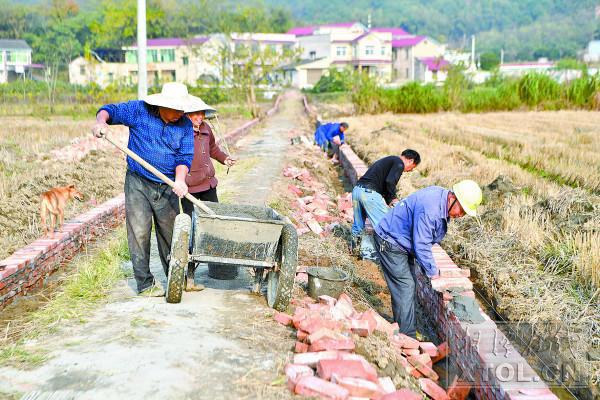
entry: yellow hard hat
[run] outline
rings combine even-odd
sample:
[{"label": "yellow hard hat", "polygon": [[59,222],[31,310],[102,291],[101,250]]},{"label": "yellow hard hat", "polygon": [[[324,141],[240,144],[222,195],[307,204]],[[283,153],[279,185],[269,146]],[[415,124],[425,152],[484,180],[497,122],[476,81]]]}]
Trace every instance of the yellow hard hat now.
[{"label": "yellow hard hat", "polygon": [[454,185],[452,189],[458,200],[460,204],[466,213],[471,216],[476,216],[476,209],[481,203],[483,198],[482,191],[478,184],[472,180],[462,180]]}]

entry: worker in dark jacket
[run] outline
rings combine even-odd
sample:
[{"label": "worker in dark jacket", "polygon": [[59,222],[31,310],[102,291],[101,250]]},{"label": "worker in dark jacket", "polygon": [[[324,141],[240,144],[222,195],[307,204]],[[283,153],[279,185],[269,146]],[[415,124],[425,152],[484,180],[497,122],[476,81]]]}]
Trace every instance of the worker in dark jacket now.
[{"label": "worker in dark jacket", "polygon": [[466,215],[475,216],[477,207],[482,203],[482,192],[478,184],[471,180],[464,180],[454,185],[451,190],[436,186],[427,187],[414,193],[402,200],[388,213],[384,216],[375,228],[375,246],[391,296],[394,321],[399,324],[400,332],[414,338],[416,337],[416,320],[414,307],[415,289],[414,277],[411,270],[414,266],[414,257],[430,279],[439,279],[439,272],[432,254],[432,245],[441,242],[445,236],[450,218],[458,218]]},{"label": "worker in dark jacket", "polygon": [[[213,132],[205,120],[217,111],[197,97],[190,95],[190,101],[185,111],[188,118],[192,121],[194,133],[194,155],[189,172],[185,180],[190,194],[196,198],[203,201],[218,202],[217,189],[218,180],[215,176],[215,169],[211,158],[227,166],[233,166],[236,160],[221,150],[216,142]],[[195,263],[188,263],[185,291],[198,291],[205,288],[201,285],[194,284]],[[194,208],[193,203],[184,198],[182,202],[183,211],[192,217]]]},{"label": "worker in dark jacket", "polygon": [[411,172],[421,161],[419,153],[411,149],[407,149],[402,152],[400,156],[388,156],[376,161],[358,181],[352,192],[354,219],[352,230],[354,244],[364,228],[366,216],[370,219],[373,226],[377,225],[381,219],[398,200],[396,197],[398,182],[403,172]]},{"label": "worker in dark jacket", "polygon": [[336,156],[332,151],[333,144],[340,145],[345,142],[345,133],[349,126],[346,122],[321,124],[320,121],[317,121],[317,128],[314,135],[314,139],[317,145],[319,145],[324,152],[328,153],[329,156],[332,156],[335,162]]}]

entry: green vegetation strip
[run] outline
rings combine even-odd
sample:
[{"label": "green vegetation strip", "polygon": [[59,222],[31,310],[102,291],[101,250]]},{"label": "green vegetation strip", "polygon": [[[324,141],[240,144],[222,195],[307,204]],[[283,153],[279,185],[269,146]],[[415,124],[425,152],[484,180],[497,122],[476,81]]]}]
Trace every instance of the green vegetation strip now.
[{"label": "green vegetation strip", "polygon": [[58,293],[46,304],[40,309],[27,316],[22,324],[22,330],[17,341],[3,345],[0,349],[0,365],[34,366],[43,362],[48,358],[45,350],[25,345],[26,341],[33,339],[43,333],[46,334],[56,331],[63,322],[73,320],[83,321],[86,315],[96,306],[106,299],[116,282],[124,278],[125,273],[122,267],[122,262],[129,259],[125,228],[120,226],[105,245],[89,258],[81,260],[75,267],[73,271],[63,284],[63,290]]}]

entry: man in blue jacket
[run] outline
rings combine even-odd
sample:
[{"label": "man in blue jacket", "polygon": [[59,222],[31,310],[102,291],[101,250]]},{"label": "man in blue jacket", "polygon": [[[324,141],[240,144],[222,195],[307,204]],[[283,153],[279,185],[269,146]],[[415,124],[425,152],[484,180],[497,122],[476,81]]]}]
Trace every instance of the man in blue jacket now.
[{"label": "man in blue jacket", "polygon": [[439,278],[439,272],[432,255],[432,245],[441,242],[447,231],[447,225],[451,218],[458,218],[466,215],[475,216],[477,207],[482,203],[482,192],[477,183],[471,180],[464,180],[454,185],[452,191],[435,185],[419,190],[397,203],[395,207],[383,217],[375,229],[375,246],[381,263],[384,276],[391,294],[394,321],[399,324],[400,332],[414,338],[416,337],[415,294],[415,283],[411,269],[414,265],[414,257],[431,280]]},{"label": "man in blue jacket", "polygon": [[142,101],[134,101],[105,105],[99,109],[92,131],[96,137],[103,137],[109,125],[124,125],[129,127],[129,148],[176,183],[173,189],[132,159],[127,156],[127,171],[124,185],[127,237],[134,274],[139,294],[145,296],[164,296],[164,290],[157,284],[149,268],[150,254],[150,243],[153,221],[157,240],[159,254],[164,271],[168,276],[168,256],[170,252],[174,221],[179,209],[179,199],[189,191],[185,182],[194,154],[194,140],[192,122],[183,114],[190,101],[186,85],[172,82],[164,85],[161,93],[148,96]]},{"label": "man in blue jacket", "polygon": [[340,145],[345,142],[345,132],[349,126],[346,122],[336,123],[330,123],[322,124],[317,120],[317,128],[314,135],[314,140],[321,148],[325,152],[333,156],[335,161],[335,154],[330,154],[333,147],[332,144]]}]

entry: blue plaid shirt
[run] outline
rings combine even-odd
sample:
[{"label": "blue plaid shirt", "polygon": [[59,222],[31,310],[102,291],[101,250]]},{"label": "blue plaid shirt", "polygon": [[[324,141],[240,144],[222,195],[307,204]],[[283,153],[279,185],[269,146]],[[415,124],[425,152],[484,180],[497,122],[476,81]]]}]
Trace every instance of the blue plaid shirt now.
[{"label": "blue plaid shirt", "polygon": [[415,192],[399,202],[395,207],[384,216],[375,228],[375,232],[384,240],[401,247],[409,253],[414,255],[429,277],[435,276],[439,272],[432,254],[432,245],[441,242],[447,233],[447,225],[449,220],[447,199],[449,191],[443,187],[431,186]]},{"label": "blue plaid shirt", "polygon": [[[100,110],[106,110],[110,117],[108,124],[113,125],[121,124],[129,127],[129,135],[128,148],[170,178],[174,179],[176,166],[185,165],[190,168],[194,152],[194,140],[192,123],[187,117],[183,117],[176,122],[166,124],[158,115],[151,112],[151,107],[142,101],[137,100],[121,103],[104,105]],[[160,179],[129,157],[127,157],[128,169],[133,172],[154,182],[162,182]]]}]

